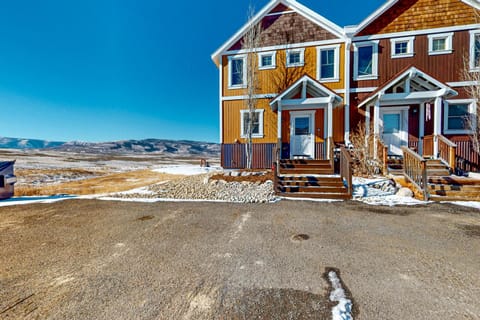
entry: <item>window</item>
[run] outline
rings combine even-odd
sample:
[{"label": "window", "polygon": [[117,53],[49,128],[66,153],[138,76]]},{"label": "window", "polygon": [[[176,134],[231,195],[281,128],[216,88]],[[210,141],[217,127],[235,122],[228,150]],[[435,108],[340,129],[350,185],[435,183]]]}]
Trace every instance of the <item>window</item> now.
[{"label": "window", "polygon": [[355,43],[354,54],[354,76],[355,80],[370,79],[376,79],[378,72],[377,67],[378,63],[377,61],[378,45],[378,41],[374,41],[370,42]]},{"label": "window", "polygon": [[287,64],[286,62],[287,67],[292,67],[303,66],[304,64],[304,49],[295,49],[293,50],[287,50],[286,54],[287,62]]},{"label": "window", "polygon": [[331,82],[339,80],[339,51],[340,45],[334,45],[336,46],[318,47],[317,48],[318,65],[317,74],[317,79],[323,82]]},{"label": "window", "polygon": [[474,31],[470,31],[470,71],[480,71],[480,30],[472,30]]},{"label": "window", "polygon": [[246,85],[246,58],[245,54],[240,56],[229,56],[229,88],[244,88]]},{"label": "window", "polygon": [[260,69],[274,69],[276,66],[276,52],[263,52],[258,54],[259,68]]},{"label": "window", "polygon": [[414,54],[414,37],[407,37],[403,38],[391,39],[391,57],[394,58],[412,57]]},{"label": "window", "polygon": [[473,120],[472,117],[475,117],[475,101],[467,99],[465,100],[450,100],[445,102],[444,121],[444,132],[447,134],[470,134],[472,130],[469,126],[469,120]]},{"label": "window", "polygon": [[428,35],[429,49],[429,55],[449,54],[453,51],[452,44],[453,33],[444,33],[446,34],[442,34]]},{"label": "window", "polygon": [[[263,116],[264,110],[262,109],[255,109],[253,113],[253,119],[252,123],[253,127],[252,133],[252,137],[257,138],[263,138]],[[249,111],[247,110],[241,110],[241,137],[245,139],[248,135],[248,129]]]}]

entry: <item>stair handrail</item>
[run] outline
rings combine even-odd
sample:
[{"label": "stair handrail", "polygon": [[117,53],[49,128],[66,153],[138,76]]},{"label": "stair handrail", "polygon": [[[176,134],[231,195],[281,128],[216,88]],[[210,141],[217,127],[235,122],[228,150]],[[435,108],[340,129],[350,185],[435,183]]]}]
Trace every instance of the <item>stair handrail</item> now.
[{"label": "stair handrail", "polygon": [[330,160],[330,164],[332,168],[334,168],[335,146],[335,145],[334,141],[332,137],[328,137],[328,140],[327,138],[329,148],[328,153],[328,159]]},{"label": "stair handrail", "polygon": [[404,166],[404,175],[407,180],[411,182],[415,189],[423,195],[424,201],[429,199],[427,184],[427,160],[423,159],[419,154],[405,146],[402,146]]},{"label": "stair handrail", "polygon": [[274,184],[274,191],[277,192],[278,192],[279,176],[279,164],[280,162],[279,149],[280,148],[276,147],[274,149],[274,160],[272,169],[274,177],[273,186]]},{"label": "stair handrail", "polygon": [[438,135],[439,148],[439,156],[440,160],[447,164],[451,169],[453,171],[455,170],[456,164],[456,151],[457,145],[442,135]]},{"label": "stair handrail", "polygon": [[380,162],[382,166],[382,172],[385,176],[387,174],[388,158],[388,148],[383,141],[379,138],[377,138],[377,153],[378,159]]},{"label": "stair handrail", "polygon": [[351,197],[353,193],[353,186],[352,182],[353,170],[353,160],[348,150],[343,146],[340,149],[340,175],[345,182],[346,182],[346,186],[348,191],[348,195]]}]

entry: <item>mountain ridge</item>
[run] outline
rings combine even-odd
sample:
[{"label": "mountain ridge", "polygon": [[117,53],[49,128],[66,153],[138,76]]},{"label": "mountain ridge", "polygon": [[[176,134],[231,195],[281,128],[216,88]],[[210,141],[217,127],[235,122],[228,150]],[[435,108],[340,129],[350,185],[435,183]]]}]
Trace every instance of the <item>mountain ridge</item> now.
[{"label": "mountain ridge", "polygon": [[135,139],[101,142],[93,142],[73,141],[67,142],[40,140],[41,139],[26,139],[18,138],[0,137],[0,149],[37,149],[68,152],[91,153],[137,153],[154,154],[191,155],[219,156],[220,152],[220,145],[216,143],[187,140],[156,139],[152,138],[139,140]]}]

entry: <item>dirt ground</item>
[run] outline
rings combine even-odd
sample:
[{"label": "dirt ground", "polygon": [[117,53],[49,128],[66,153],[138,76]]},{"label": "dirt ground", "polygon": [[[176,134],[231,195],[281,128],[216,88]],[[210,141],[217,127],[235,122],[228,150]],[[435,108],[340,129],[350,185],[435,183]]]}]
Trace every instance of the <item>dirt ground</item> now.
[{"label": "dirt ground", "polygon": [[343,282],[351,293],[355,306],[354,319],[480,319],[480,211],[446,204],[410,207],[374,207],[355,202],[337,202],[331,203],[282,201],[274,204],[184,203],[142,203],[89,200],[69,200],[62,202],[0,208],[0,319],[331,319],[331,305],[328,301],[329,286],[322,275],[327,268],[338,268]]}]

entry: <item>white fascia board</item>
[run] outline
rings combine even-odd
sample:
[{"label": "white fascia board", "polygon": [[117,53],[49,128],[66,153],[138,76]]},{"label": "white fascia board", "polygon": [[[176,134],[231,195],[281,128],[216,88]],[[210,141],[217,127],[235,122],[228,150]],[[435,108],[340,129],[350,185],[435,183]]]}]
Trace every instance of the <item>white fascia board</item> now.
[{"label": "white fascia board", "polygon": [[463,2],[468,5],[473,7],[474,8],[478,10],[480,10],[480,2],[477,0],[460,0]]},{"label": "white fascia board", "polygon": [[320,105],[327,104],[332,101],[330,97],[319,97],[321,98],[316,98],[298,99],[294,99],[282,100],[282,106],[286,106],[303,105],[301,106],[318,104]]},{"label": "white fascia board", "polygon": [[[262,47],[255,49],[255,52],[260,53],[260,52],[273,51],[283,50],[290,49],[302,48],[318,46],[329,45],[334,45],[344,43],[344,39],[332,39],[330,40],[326,40],[307,42],[292,44],[278,45],[274,46]],[[251,52],[253,50],[241,49],[239,50],[231,50],[223,52],[223,55],[240,54]]]},{"label": "white fascia board", "polygon": [[240,39],[248,29],[250,23],[255,24],[260,21],[273,9],[279,4],[281,3],[292,9],[296,12],[313,22],[323,27],[328,31],[336,35],[341,39],[344,39],[343,29],[329,20],[316,13],[310,9],[293,0],[273,0],[261,10],[249,21],[218,49],[211,55],[212,60],[218,65],[219,57],[230,47]]},{"label": "white fascia board", "polygon": [[255,24],[259,22],[267,13],[276,7],[280,3],[284,0],[272,0],[262,9],[249,21],[248,21],[230,38],[218,49],[211,55],[212,60],[218,65],[218,62],[220,55],[240,39],[248,29],[250,24]]}]

